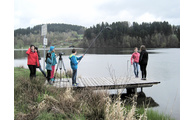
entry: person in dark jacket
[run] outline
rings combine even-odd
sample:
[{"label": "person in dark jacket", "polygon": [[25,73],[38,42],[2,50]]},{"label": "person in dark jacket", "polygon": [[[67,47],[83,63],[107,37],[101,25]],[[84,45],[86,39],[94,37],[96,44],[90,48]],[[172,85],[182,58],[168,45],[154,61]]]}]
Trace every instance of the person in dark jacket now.
[{"label": "person in dark jacket", "polygon": [[39,68],[39,63],[37,51],[36,53],[34,49],[36,47],[33,45],[31,45],[29,49],[28,49],[26,53],[28,56],[28,60],[27,64],[30,70],[30,79],[32,79],[36,77],[36,67],[37,65]]},{"label": "person in dark jacket", "polygon": [[147,65],[148,61],[148,51],[147,53],[145,45],[141,45],[140,49],[141,53],[140,51],[139,63],[142,74],[142,79],[140,80],[146,80],[147,71],[146,70]]},{"label": "person in dark jacket", "polygon": [[[40,58],[40,53],[37,46],[36,48],[35,46],[35,52],[37,52],[38,56],[39,62],[40,64],[41,56]],[[41,63],[38,68],[39,68],[39,69],[43,74],[46,78],[46,73],[42,70],[41,65]]]}]

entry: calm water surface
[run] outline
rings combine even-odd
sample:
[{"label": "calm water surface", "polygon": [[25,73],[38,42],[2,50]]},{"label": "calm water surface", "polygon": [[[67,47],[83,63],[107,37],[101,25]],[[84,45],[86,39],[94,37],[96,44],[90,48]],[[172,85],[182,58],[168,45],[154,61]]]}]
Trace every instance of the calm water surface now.
[{"label": "calm water surface", "polygon": [[[148,88],[144,88],[143,90],[147,97],[152,97],[160,106],[152,108],[161,112],[169,114],[178,120],[180,119],[180,49],[148,49],[149,55],[147,70],[147,78],[150,79],[160,81],[161,83]],[[102,49],[90,49],[88,54],[83,58],[79,65],[78,72],[78,76],[87,77],[110,77],[109,71],[108,67],[114,70],[116,76],[118,77],[127,75],[127,68],[130,72],[132,66],[127,67],[127,62],[130,58],[133,51],[132,49],[122,49],[118,48],[116,49],[110,48]],[[27,58],[26,53],[25,55],[26,50],[14,50],[14,66],[23,66],[27,69]],[[64,62],[66,69],[70,69],[70,62],[68,58],[71,53],[71,49],[56,49],[56,53],[63,52],[66,54],[63,57]],[[84,53],[85,49],[78,49],[78,56]],[[43,56],[43,52],[41,49],[41,56]],[[129,73],[134,77],[133,72]],[[43,61],[40,62],[43,64]]]}]

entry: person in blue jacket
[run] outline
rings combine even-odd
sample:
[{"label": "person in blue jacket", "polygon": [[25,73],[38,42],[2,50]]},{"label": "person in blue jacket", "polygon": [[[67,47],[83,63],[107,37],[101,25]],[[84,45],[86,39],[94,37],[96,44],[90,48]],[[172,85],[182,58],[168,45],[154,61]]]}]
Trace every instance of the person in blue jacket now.
[{"label": "person in blue jacket", "polygon": [[49,49],[48,53],[51,53],[51,58],[53,59],[52,64],[51,78],[51,80],[54,84],[55,81],[54,76],[55,66],[57,63],[56,57],[57,57],[55,53],[55,47],[54,46],[50,46],[50,51]]},{"label": "person in blue jacket", "polygon": [[77,72],[78,64],[78,60],[80,60],[85,56],[83,55],[80,57],[78,57],[74,56],[78,53],[77,52],[74,48],[72,51],[72,54],[69,56],[71,67],[73,71],[72,80],[72,84],[73,86],[77,86],[79,84],[77,83],[76,82]]},{"label": "person in blue jacket", "polygon": [[52,64],[53,60],[51,56],[51,53],[47,53],[45,62],[46,62],[47,76],[47,80],[50,85],[53,84],[51,82],[51,78]]}]

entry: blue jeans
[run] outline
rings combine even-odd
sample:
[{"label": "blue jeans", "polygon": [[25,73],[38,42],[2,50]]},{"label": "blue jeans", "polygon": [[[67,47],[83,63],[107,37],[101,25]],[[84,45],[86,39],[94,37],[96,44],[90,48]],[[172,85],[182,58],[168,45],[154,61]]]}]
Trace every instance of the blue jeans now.
[{"label": "blue jeans", "polygon": [[76,83],[77,72],[77,68],[76,70],[73,70],[72,83],[72,85]]},{"label": "blue jeans", "polygon": [[138,72],[139,70],[138,63],[134,62],[133,61],[134,71],[135,77],[138,77]]}]

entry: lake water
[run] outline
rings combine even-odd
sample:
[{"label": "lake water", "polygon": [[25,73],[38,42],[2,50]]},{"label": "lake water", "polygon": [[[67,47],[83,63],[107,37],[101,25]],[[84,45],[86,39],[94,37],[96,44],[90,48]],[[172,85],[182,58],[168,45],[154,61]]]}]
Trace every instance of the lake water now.
[{"label": "lake water", "polygon": [[[152,97],[160,106],[152,108],[167,114],[172,114],[171,116],[179,120],[180,118],[180,49],[172,49],[148,49],[149,55],[147,70],[147,78],[153,80],[160,81],[161,83],[148,88],[144,88],[143,90],[147,97]],[[96,49],[90,49],[79,64],[78,72],[78,76],[87,77],[110,77],[109,69],[108,68],[112,69],[117,77],[126,76],[127,74],[127,68],[130,72],[132,66],[127,67],[127,62],[130,58],[133,51],[132,49],[110,48],[100,48]],[[14,50],[14,67],[22,66],[27,68],[27,59],[26,50]],[[56,49],[56,53],[62,52],[66,54],[62,57],[65,65],[66,69],[70,69],[70,62],[68,58],[71,53],[71,49]],[[85,49],[78,49],[78,56],[84,53]],[[42,57],[44,51],[40,50]],[[133,72],[129,73],[134,77]],[[41,60],[41,64],[43,64],[42,62]]]}]

